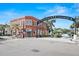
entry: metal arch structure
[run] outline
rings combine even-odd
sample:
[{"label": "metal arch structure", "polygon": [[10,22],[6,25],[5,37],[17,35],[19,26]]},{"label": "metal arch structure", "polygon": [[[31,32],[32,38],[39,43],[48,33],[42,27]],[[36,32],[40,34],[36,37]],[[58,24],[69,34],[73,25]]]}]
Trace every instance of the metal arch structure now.
[{"label": "metal arch structure", "polygon": [[[77,22],[75,18],[67,16],[57,15],[55,16],[49,16],[42,19],[40,20],[43,21],[54,19],[66,19],[72,21],[76,24],[76,22]],[[76,36],[76,32],[77,30],[75,25],[75,27],[74,33]]]},{"label": "metal arch structure", "polygon": [[55,15],[57,16],[49,16],[42,19],[41,20],[43,21],[53,19],[57,19],[57,18],[70,20],[76,22],[75,18],[67,16]]}]

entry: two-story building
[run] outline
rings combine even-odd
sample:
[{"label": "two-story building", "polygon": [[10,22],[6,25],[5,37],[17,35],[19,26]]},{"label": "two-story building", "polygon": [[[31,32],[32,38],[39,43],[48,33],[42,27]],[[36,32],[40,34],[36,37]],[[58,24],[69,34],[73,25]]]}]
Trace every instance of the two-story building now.
[{"label": "two-story building", "polygon": [[24,35],[26,37],[35,37],[39,35],[42,36],[47,36],[48,35],[48,31],[46,27],[47,24],[43,22],[39,23],[37,22],[40,21],[36,18],[32,16],[26,16],[19,18],[15,19],[10,22],[12,31],[12,35],[22,35],[20,36]]}]

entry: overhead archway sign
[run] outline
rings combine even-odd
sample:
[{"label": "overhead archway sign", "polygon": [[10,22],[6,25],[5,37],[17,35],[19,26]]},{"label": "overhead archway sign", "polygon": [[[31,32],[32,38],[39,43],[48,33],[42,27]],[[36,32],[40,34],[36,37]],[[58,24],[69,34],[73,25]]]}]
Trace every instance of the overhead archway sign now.
[{"label": "overhead archway sign", "polygon": [[[76,22],[77,22],[75,18],[67,16],[57,15],[55,16],[49,16],[42,19],[40,20],[43,21],[54,19],[66,19],[72,21],[76,24]],[[75,33],[74,38],[76,34],[77,37],[76,33],[77,29],[75,24],[75,26],[74,35]]]},{"label": "overhead archway sign", "polygon": [[57,16],[49,16],[42,19],[42,21],[53,19],[60,19],[58,18],[62,19],[65,19],[70,20],[76,22],[75,18],[67,16],[55,15]]}]

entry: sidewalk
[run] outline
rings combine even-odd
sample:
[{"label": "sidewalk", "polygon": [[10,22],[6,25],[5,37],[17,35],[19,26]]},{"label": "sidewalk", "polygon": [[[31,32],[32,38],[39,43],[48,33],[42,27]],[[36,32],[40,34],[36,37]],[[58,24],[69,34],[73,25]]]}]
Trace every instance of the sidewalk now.
[{"label": "sidewalk", "polygon": [[73,39],[71,38],[57,38],[45,37],[40,38],[32,37],[19,38],[14,37],[16,38],[12,38],[12,36],[0,36],[1,38],[5,38],[7,40],[44,40],[55,41],[60,42],[73,43],[78,43],[79,41],[78,39],[74,41],[70,41]]},{"label": "sidewalk", "polygon": [[46,40],[55,41],[62,42],[71,43],[75,43],[75,41],[71,41],[72,38],[38,38],[38,40]]}]

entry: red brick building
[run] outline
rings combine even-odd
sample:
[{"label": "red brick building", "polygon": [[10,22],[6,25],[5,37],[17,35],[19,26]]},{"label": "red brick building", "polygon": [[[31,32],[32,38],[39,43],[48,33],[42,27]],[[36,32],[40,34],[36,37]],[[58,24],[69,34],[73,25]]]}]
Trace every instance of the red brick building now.
[{"label": "red brick building", "polygon": [[35,37],[39,35],[43,36],[47,36],[48,35],[48,31],[46,27],[47,24],[43,22],[39,23],[38,24],[39,20],[38,19],[32,16],[26,16],[19,18],[15,19],[10,22],[11,26],[12,32],[13,35],[17,35],[17,34],[22,36],[23,35],[26,37],[30,37],[28,36],[32,37]]}]

